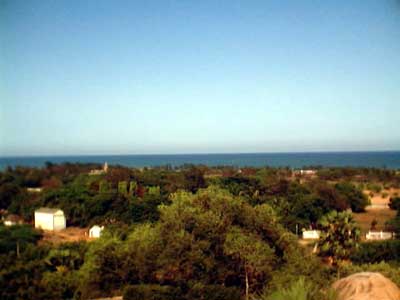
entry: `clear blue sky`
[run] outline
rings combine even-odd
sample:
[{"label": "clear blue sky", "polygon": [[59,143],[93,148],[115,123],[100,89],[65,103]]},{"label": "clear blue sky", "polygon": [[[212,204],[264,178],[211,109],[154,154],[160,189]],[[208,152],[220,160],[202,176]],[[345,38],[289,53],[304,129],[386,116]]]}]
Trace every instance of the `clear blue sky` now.
[{"label": "clear blue sky", "polygon": [[400,1],[176,1],[44,1],[0,0],[0,155],[42,155],[168,153],[316,151],[400,150]]}]

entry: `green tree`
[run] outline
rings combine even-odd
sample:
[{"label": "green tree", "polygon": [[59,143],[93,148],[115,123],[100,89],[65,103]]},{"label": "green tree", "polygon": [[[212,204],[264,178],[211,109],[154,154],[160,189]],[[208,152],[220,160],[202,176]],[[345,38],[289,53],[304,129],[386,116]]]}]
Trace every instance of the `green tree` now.
[{"label": "green tree", "polygon": [[100,181],[99,186],[99,192],[102,193],[106,193],[110,191],[111,187],[109,182],[105,180],[101,180],[103,181]]},{"label": "green tree", "polygon": [[354,185],[349,182],[343,182],[335,185],[336,190],[341,194],[344,196],[347,201],[353,212],[361,212],[365,211],[365,208],[369,203],[367,196],[363,193],[361,189],[358,188]]},{"label": "green tree", "polygon": [[359,247],[360,231],[355,222],[350,212],[342,212],[332,211],[320,219],[319,225],[322,230],[320,239],[318,243],[320,250],[319,254],[322,256],[332,257],[333,266],[337,264],[340,260],[348,259],[353,251]]},{"label": "green tree", "polygon": [[15,249],[15,251],[17,258],[20,258],[21,251],[25,249],[28,244],[35,244],[42,236],[40,232],[34,229],[28,225],[19,225],[15,226],[8,227],[0,226],[0,253],[7,253]]},{"label": "green tree", "polygon": [[128,191],[128,185],[127,181],[122,181],[118,182],[118,192],[123,195],[127,195]]},{"label": "green tree", "polygon": [[129,195],[131,196],[135,195],[136,191],[137,185],[136,181],[130,181],[129,186]]},{"label": "green tree", "polygon": [[249,289],[253,275],[260,272],[264,272],[269,273],[272,269],[271,265],[274,259],[274,251],[263,241],[261,237],[251,233],[247,233],[236,227],[232,227],[227,234],[224,246],[224,250],[227,255],[231,255],[242,264],[245,275],[245,291],[246,299],[249,300]]},{"label": "green tree", "polygon": [[183,172],[185,180],[185,189],[186,189],[192,192],[196,192],[199,188],[204,188],[206,185],[204,177],[204,171],[197,167],[193,166],[190,167]]},{"label": "green tree", "polygon": [[155,196],[160,196],[160,187],[158,186],[150,186],[152,187],[148,187],[148,194]]}]

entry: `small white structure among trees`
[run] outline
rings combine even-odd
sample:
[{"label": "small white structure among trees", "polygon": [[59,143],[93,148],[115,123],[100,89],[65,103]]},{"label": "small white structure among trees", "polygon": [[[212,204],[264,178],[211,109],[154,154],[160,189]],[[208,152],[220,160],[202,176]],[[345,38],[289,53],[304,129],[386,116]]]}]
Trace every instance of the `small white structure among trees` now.
[{"label": "small white structure among trees", "polygon": [[4,219],[4,225],[7,226],[11,226],[23,224],[23,220],[20,216],[13,214],[9,215]]},{"label": "small white structure among trees", "polygon": [[307,230],[303,231],[302,235],[303,239],[319,239],[320,237],[320,231],[316,230]]},{"label": "small white structure among trees", "polygon": [[103,232],[104,226],[101,226],[101,227],[97,225],[95,225],[91,227],[89,231],[89,237],[92,238],[99,238],[101,235],[102,230]]},{"label": "small white structure among trees", "polygon": [[36,210],[35,211],[35,228],[39,228],[39,229],[56,231],[61,230],[66,228],[66,220],[63,211],[59,209],[53,208],[40,208]]}]

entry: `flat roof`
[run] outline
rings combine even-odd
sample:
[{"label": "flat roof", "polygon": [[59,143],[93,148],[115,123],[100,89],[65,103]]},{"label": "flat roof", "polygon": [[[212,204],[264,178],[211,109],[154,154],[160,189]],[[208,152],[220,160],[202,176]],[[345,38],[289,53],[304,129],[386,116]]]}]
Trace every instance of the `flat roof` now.
[{"label": "flat roof", "polygon": [[58,212],[59,211],[64,212],[60,209],[58,208],[52,208],[42,207],[36,210],[35,211],[35,212],[44,213],[54,214]]}]

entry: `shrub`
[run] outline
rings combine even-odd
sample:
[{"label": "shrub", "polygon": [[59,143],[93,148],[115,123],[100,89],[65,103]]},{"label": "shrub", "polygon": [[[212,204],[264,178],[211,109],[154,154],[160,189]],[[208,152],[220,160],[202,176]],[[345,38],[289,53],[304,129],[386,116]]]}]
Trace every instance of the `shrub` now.
[{"label": "shrub", "polygon": [[400,240],[392,240],[388,241],[382,241],[370,242],[362,243],[359,248],[350,258],[354,263],[362,264],[365,263],[377,263],[383,261],[396,261],[400,262]]},{"label": "shrub", "polygon": [[267,290],[264,290],[264,293],[256,298],[262,300],[323,300],[332,300],[336,299],[336,293],[332,290],[323,291],[314,284],[305,281],[304,277],[300,277],[297,281],[293,282],[288,288],[275,291],[273,293],[269,294]]},{"label": "shrub", "polygon": [[399,209],[397,216],[394,218],[386,222],[385,225],[390,231],[394,231],[397,239],[400,237],[400,211]]},{"label": "shrub", "polygon": [[366,195],[358,188],[354,185],[348,182],[342,182],[344,183],[339,183],[335,185],[336,190],[341,194],[347,199],[347,202],[351,208],[353,212],[361,212],[365,211],[365,206],[369,205],[369,201]]},{"label": "shrub", "polygon": [[183,299],[180,289],[172,286],[165,286],[157,285],[143,284],[141,285],[132,285],[125,287],[123,295],[123,300],[178,300]]},{"label": "shrub", "polygon": [[400,210],[400,197],[391,197],[390,200],[389,207],[394,210]]},{"label": "shrub", "polygon": [[222,285],[208,285],[196,284],[190,289],[185,298],[188,300],[196,299],[219,300],[240,300],[241,296],[240,289],[235,287],[226,287]]},{"label": "shrub", "polygon": [[371,183],[367,184],[367,189],[368,189],[376,193],[380,193],[382,189],[382,186],[379,184],[374,183]]},{"label": "shrub", "polygon": [[380,184],[374,183],[369,183],[371,184],[367,184],[367,188],[372,191],[376,193],[380,193],[382,190],[382,186]]}]

